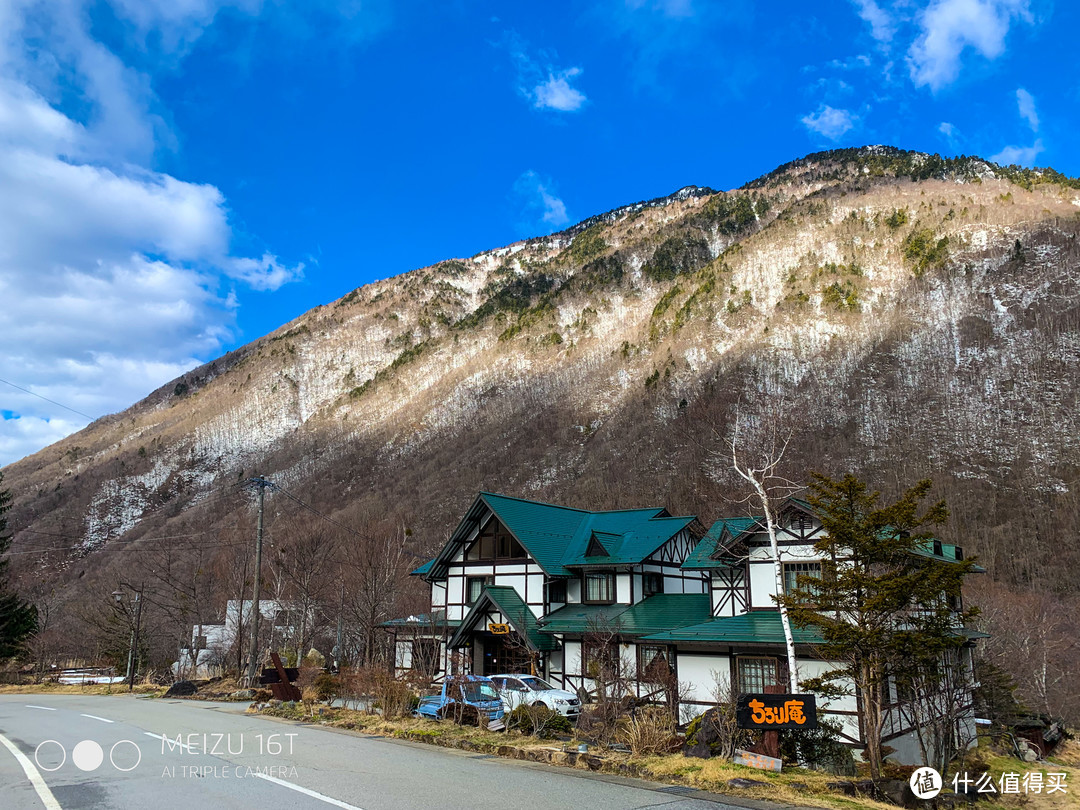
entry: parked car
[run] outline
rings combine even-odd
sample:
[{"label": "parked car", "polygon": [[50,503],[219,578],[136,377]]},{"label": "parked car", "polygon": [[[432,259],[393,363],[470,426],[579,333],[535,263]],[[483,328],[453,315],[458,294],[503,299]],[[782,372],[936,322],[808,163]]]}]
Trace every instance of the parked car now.
[{"label": "parked car", "polygon": [[491,679],[486,677],[473,675],[447,676],[439,694],[422,697],[414,713],[418,716],[434,719],[443,719],[449,713],[451,704],[464,704],[475,708],[483,718],[490,722],[500,720],[504,715],[504,707]]},{"label": "parked car", "polygon": [[574,693],[554,687],[539,677],[525,674],[503,674],[490,677],[502,699],[505,710],[509,712],[521,705],[543,706],[553,710],[571,719],[576,719],[582,711],[581,701]]}]

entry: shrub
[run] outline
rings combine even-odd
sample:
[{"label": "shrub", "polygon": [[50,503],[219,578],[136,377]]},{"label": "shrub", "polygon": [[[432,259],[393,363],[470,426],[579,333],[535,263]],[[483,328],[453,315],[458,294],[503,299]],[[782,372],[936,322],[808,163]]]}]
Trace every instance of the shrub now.
[{"label": "shrub", "polygon": [[679,748],[679,741],[675,734],[675,726],[671,714],[665,707],[655,706],[646,706],[637,711],[634,715],[622,719],[618,722],[615,735],[617,741],[628,746],[635,756],[646,756],[668,753]]},{"label": "shrub", "polygon": [[341,683],[337,677],[325,672],[317,674],[312,684],[321,702],[330,702],[341,693]]},{"label": "shrub", "polygon": [[736,748],[747,748],[754,742],[751,733],[747,730],[738,728],[733,702],[724,702],[693,719],[687,727],[685,742],[686,747],[697,749],[696,754],[704,757],[713,756],[732,760]]},{"label": "shrub", "polygon": [[839,740],[840,726],[834,722],[826,719],[818,712],[818,727],[814,729],[795,729],[785,730],[780,733],[780,754],[784,761],[792,764],[799,763],[836,773],[845,773],[852,769],[852,754],[850,749]]},{"label": "shrub", "polygon": [[574,728],[570,721],[564,716],[544,706],[531,706],[523,705],[516,708],[506,716],[505,722],[507,729],[519,731],[524,734],[536,736],[542,739],[549,738],[558,734],[573,734]]}]

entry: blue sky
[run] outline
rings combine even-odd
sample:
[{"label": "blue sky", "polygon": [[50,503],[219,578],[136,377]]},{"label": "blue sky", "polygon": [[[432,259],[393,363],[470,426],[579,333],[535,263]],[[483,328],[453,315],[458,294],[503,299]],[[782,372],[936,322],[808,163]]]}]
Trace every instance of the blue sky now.
[{"label": "blue sky", "polygon": [[86,418],[120,410],[166,381],[370,280],[554,230],[604,210],[695,184],[730,189],[803,154],[827,148],[878,143],[947,154],[971,154],[1080,174],[1075,141],[1080,84],[1071,47],[1080,23],[1078,4],[1032,0],[837,0],[818,4],[641,0],[538,4],[463,2],[320,2],[181,0],[0,0],[0,329],[6,337],[0,377],[52,402],[0,382],[0,464],[9,463],[85,425]]}]

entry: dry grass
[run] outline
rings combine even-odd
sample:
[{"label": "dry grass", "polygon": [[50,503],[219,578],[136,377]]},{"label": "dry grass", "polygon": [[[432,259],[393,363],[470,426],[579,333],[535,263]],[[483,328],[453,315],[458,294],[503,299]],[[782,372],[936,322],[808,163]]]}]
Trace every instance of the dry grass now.
[{"label": "dry grass", "polygon": [[[10,684],[0,685],[0,694],[44,694],[103,695],[124,694],[128,693],[127,684],[62,684],[50,682],[45,682],[38,684]],[[139,694],[163,695],[168,688],[150,684],[137,683],[132,693]]]}]

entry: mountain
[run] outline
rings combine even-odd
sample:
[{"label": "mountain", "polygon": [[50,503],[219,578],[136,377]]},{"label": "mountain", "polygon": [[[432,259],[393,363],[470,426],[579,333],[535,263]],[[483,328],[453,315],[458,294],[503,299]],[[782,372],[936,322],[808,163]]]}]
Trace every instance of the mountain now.
[{"label": "mountain", "polygon": [[953,511],[944,538],[980,555],[994,580],[1075,593],[1078,518],[1080,295],[1077,285],[1080,182],[1051,171],[998,166],[975,157],[950,159],[881,146],[815,153],[727,193],[696,187],[601,214],[560,233],[433,265],[364,286],[164,386],[140,402],[4,469],[5,485],[13,490],[14,552],[51,548],[18,556],[23,582],[68,586],[62,599],[116,580],[141,554],[184,536],[222,537],[250,526],[252,497],[236,485],[257,472],[274,480],[288,495],[268,498],[283,515],[306,506],[352,528],[382,520],[406,527],[407,549],[418,560],[441,543],[479,488],[593,508],[658,504],[708,520],[745,509],[724,442],[738,413],[751,432],[770,422],[792,436],[784,463],[786,476],[804,482],[810,471],[855,471],[889,492],[928,475]]}]

